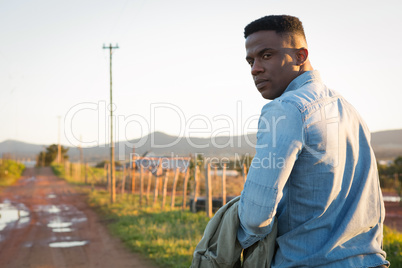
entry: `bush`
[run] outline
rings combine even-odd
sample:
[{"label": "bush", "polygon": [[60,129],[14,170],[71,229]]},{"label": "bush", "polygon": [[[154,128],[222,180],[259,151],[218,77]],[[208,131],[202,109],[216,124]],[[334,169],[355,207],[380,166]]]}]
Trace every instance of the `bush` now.
[{"label": "bush", "polygon": [[402,233],[401,233],[386,226],[384,226],[384,250],[386,251],[387,255],[387,260],[390,261],[392,267],[402,267]]},{"label": "bush", "polygon": [[13,184],[22,174],[25,168],[26,167],[22,164],[12,160],[1,160],[0,165],[0,186],[7,186]]}]

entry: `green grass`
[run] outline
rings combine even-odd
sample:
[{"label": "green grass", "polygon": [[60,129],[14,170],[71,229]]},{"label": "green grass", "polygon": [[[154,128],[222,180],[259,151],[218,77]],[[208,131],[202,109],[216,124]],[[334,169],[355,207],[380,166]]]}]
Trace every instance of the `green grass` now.
[{"label": "green grass", "polygon": [[[156,206],[139,206],[139,199],[138,195],[126,194],[125,195],[117,194],[115,204],[110,204],[110,193],[106,191],[91,191],[87,189],[89,204],[96,209],[106,222],[112,234],[121,239],[127,247],[133,251],[140,253],[154,261],[162,267],[173,268],[190,267],[192,259],[192,254],[196,246],[201,239],[204,230],[209,220],[206,216],[205,212],[193,213],[176,208],[172,210],[170,208],[170,196],[166,197],[166,210],[161,210],[161,197],[160,195]],[[402,267],[402,233],[396,231],[385,226],[384,229],[384,249],[387,253],[387,258],[391,263],[392,267]],[[53,168],[58,176],[65,176],[62,166]],[[179,195],[176,200],[176,206],[181,207],[181,198]],[[100,177],[103,171],[94,170]],[[153,196],[151,196],[150,204],[153,204]]]},{"label": "green grass", "polygon": [[109,201],[110,197],[109,192],[103,191],[94,191],[89,194],[89,204],[97,208],[106,221],[109,222],[108,226],[112,233],[121,239],[128,247],[134,251],[139,252],[153,260],[162,267],[170,267],[174,268],[189,267],[191,263],[193,251],[200,240],[208,220],[204,213],[193,213],[179,209],[161,211],[160,207],[137,207],[139,199],[133,200],[132,195],[118,195],[118,201],[111,205]]},{"label": "green grass", "polygon": [[[178,209],[162,211],[159,206],[138,208],[138,195],[134,201],[132,195],[128,195],[124,196],[118,195],[116,203],[110,205],[110,195],[107,191],[101,192],[94,191],[89,194],[89,203],[98,209],[109,224],[109,228],[114,235],[118,237],[131,249],[142,254],[155,261],[163,267],[173,267],[178,268],[191,266],[192,254],[201,237],[209,219],[206,217],[204,212],[195,214],[188,211],[182,211]],[[393,267],[402,267],[402,234],[392,229],[384,226],[384,249],[387,253],[387,258],[391,263]]]},{"label": "green grass", "polygon": [[402,233],[401,233],[386,226],[384,228],[384,250],[386,251],[387,255],[387,260],[391,262],[391,267],[402,267]]},{"label": "green grass", "polygon": [[[78,173],[75,172],[70,169],[69,171],[66,171],[65,166],[60,164],[52,164],[51,167],[55,175],[66,180],[67,181],[72,184],[79,185],[84,185],[85,183],[85,166],[81,165],[79,177],[77,177]],[[87,173],[87,177],[88,183],[92,183],[96,184],[100,183],[101,180],[105,181],[105,179],[103,179],[104,170],[99,168],[92,167],[88,167]]]},{"label": "green grass", "polygon": [[1,160],[0,165],[0,186],[3,187],[8,186],[14,184],[17,180],[22,174],[25,168],[26,167],[22,164],[12,160]]},{"label": "green grass", "polygon": [[55,165],[51,165],[52,171],[53,169],[53,173],[57,176],[61,178],[67,179],[66,176],[65,171],[63,166],[59,164],[53,164]]}]

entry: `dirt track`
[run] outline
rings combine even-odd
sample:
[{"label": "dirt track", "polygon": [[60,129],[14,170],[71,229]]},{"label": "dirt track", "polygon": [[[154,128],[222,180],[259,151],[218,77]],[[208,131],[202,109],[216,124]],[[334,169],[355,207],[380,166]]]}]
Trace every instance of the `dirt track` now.
[{"label": "dirt track", "polygon": [[1,216],[0,223],[0,267],[4,268],[39,267],[43,268],[52,267],[109,267],[139,267],[143,268],[156,266],[125,249],[119,240],[111,237],[97,215],[86,204],[83,196],[75,191],[73,187],[69,185],[64,181],[54,176],[49,168],[38,169],[30,168],[25,171],[23,176],[16,185],[4,189],[0,194],[0,212]]},{"label": "dirt track", "polygon": [[[75,191],[73,187],[69,185],[63,180],[54,176],[49,168],[36,169],[28,168],[17,184],[3,190],[0,194],[0,268],[20,268],[25,267],[42,268],[55,267],[59,268],[66,267],[111,267],[115,268],[126,267],[152,268],[157,266],[124,248],[120,241],[111,237],[97,215],[87,205],[83,196]],[[402,207],[397,203],[386,202],[386,215],[385,224],[402,232]]]}]

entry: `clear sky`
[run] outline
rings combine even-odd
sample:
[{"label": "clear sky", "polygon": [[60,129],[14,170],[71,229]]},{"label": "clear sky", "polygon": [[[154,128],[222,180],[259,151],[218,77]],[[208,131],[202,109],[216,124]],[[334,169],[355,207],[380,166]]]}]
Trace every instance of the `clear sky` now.
[{"label": "clear sky", "polygon": [[211,135],[242,134],[255,131],[259,113],[266,102],[254,87],[245,57],[243,29],[250,21],[269,14],[287,14],[299,17],[304,25],[313,67],[320,71],[325,83],[345,96],[357,109],[365,119],[371,131],[376,131],[402,128],[402,84],[402,55],[401,50],[402,4],[400,0],[367,1],[277,0],[251,1],[225,0],[182,1],[146,0],[56,1],[52,0],[18,1],[0,0],[0,142],[9,139],[39,144],[57,143],[59,116],[61,144],[91,146],[107,143],[109,139],[109,51],[102,48],[103,44],[120,45],[113,53],[113,94],[116,140],[139,138],[153,131],[161,131],[174,135],[207,136]]}]

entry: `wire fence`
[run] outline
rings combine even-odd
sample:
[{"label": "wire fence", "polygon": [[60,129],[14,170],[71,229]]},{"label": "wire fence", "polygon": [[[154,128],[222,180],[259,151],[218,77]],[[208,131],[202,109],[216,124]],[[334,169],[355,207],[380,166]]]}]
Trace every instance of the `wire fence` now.
[{"label": "wire fence", "polygon": [[[180,208],[184,210],[188,209],[194,212],[205,211],[208,217],[212,217],[213,212],[236,196],[239,195],[247,178],[247,166],[243,165],[241,172],[234,170],[228,170],[226,165],[219,167],[210,163],[206,163],[203,165],[194,165],[189,158],[160,158],[156,157],[152,158],[137,158],[128,165],[124,165],[116,169],[115,187],[117,194],[126,195],[130,194],[135,196],[134,200],[141,206],[148,207],[158,207],[163,210],[168,209]],[[110,164],[106,163],[102,168],[91,167],[87,164],[65,162],[63,165],[64,172],[64,176],[75,183],[81,183],[87,185],[91,185],[92,189],[112,191],[110,175]]]}]

